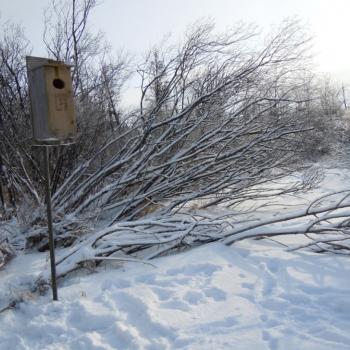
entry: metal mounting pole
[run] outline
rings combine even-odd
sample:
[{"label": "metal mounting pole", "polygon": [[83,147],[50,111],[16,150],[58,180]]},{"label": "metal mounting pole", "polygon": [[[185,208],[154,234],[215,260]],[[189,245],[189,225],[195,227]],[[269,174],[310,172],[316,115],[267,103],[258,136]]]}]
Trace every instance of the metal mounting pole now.
[{"label": "metal mounting pole", "polygon": [[52,215],[51,192],[50,180],[49,163],[49,150],[48,146],[44,146],[44,166],[45,170],[46,190],[47,217],[48,228],[49,246],[50,253],[51,273],[51,282],[53,298],[54,302],[58,300],[57,285],[56,274],[55,255],[55,251],[53,231]]}]

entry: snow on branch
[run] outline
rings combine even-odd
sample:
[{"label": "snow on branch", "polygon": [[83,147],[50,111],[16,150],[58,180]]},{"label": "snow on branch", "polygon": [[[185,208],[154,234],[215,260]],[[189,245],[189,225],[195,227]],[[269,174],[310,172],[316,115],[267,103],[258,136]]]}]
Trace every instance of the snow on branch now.
[{"label": "snow on branch", "polygon": [[[304,32],[298,21],[290,21],[264,43],[263,48],[251,50],[249,40],[257,34],[250,28],[243,26],[225,34],[216,34],[212,25],[202,23],[187,33],[185,41],[176,48],[156,48],[150,51],[138,72],[142,79],[140,108],[132,112],[132,118],[119,125],[115,135],[101,144],[89,158],[76,166],[56,190],[53,201],[57,242],[66,245],[79,236],[83,230],[80,223],[88,222],[91,227],[91,218],[104,220],[106,228],[113,227],[120,222],[136,220],[156,211],[158,215],[170,215],[187,203],[193,200],[218,196],[213,203],[241,201],[244,197],[257,198],[262,194],[256,185],[267,183],[291,172],[297,168],[300,135],[308,130],[303,117],[295,118],[310,98],[303,93],[305,87],[300,76],[305,76],[307,40],[300,34]],[[31,245],[42,244],[43,233],[39,226],[26,233]],[[293,192],[305,188],[305,183],[293,187]]]}]

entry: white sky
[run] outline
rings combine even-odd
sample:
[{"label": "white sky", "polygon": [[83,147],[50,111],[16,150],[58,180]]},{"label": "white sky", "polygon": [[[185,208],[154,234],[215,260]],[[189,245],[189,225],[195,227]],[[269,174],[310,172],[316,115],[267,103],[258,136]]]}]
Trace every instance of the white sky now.
[{"label": "white sky", "polygon": [[[315,38],[316,62],[319,66],[319,70],[330,73],[339,80],[350,85],[350,53],[349,32],[350,0],[100,0],[98,6],[94,11],[90,23],[96,30],[100,29],[105,33],[108,40],[115,49],[122,48],[133,53],[139,53],[159,41],[167,34],[171,33],[176,37],[180,36],[187,26],[200,18],[211,17],[217,24],[220,30],[232,25],[237,21],[253,22],[265,28],[278,23],[285,17],[297,15],[308,23]],[[22,23],[26,29],[27,36],[33,44],[33,54],[39,56],[46,55],[41,42],[43,26],[43,9],[51,0],[0,0],[0,14],[2,20],[10,20]]]}]

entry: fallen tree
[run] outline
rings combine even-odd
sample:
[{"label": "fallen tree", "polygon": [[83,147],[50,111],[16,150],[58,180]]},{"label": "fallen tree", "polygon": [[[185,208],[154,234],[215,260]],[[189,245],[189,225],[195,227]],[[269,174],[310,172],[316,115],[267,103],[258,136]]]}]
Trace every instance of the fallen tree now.
[{"label": "fallen tree", "polygon": [[[267,238],[294,235],[302,235],[308,239],[308,243],[295,243],[287,248],[292,250],[309,249],[317,253],[326,252],[349,255],[350,251],[350,191],[343,191],[323,196],[312,202],[307,208],[273,216],[266,219],[254,218],[248,224],[246,220],[246,213],[230,213],[220,216],[203,212],[195,213],[185,212],[181,214],[166,216],[157,216],[147,219],[136,220],[131,222],[121,222],[109,227],[98,231],[86,238],[82,239],[71,247],[64,250],[57,260],[57,271],[59,277],[63,277],[71,272],[93,263],[98,264],[105,260],[146,262],[157,257],[177,252],[209,242],[221,241],[228,246],[245,239]],[[46,281],[49,277],[49,270],[40,277]],[[336,198],[336,203],[329,200]]]},{"label": "fallen tree", "polygon": [[[250,27],[240,26],[231,32],[223,34],[215,34],[213,24],[200,24],[189,31],[184,42],[176,48],[153,49],[138,70],[141,77],[141,90],[140,107],[129,115],[118,127],[110,138],[87,160],[80,163],[57,189],[53,195],[56,241],[64,246],[71,244],[96,222],[106,228],[121,222],[137,220],[156,211],[159,218],[173,215],[189,202],[205,198],[207,206],[229,201],[231,206],[236,205],[245,200],[270,195],[261,193],[261,186],[292,172],[298,167],[299,135],[307,130],[303,113],[303,107],[311,97],[302,95],[306,85],[308,39],[298,21],[286,21],[259,49],[251,50],[250,39],[257,39],[257,35]],[[30,245],[38,245],[43,249],[47,246],[45,223],[42,219],[43,213],[39,212],[30,223],[26,236]],[[288,188],[289,192],[307,188],[310,184],[306,182]]]},{"label": "fallen tree", "polygon": [[[119,222],[109,227],[97,230],[92,235],[82,237],[70,247],[59,250],[56,262],[58,279],[62,279],[74,271],[84,269],[95,270],[101,262],[116,262],[120,263],[131,262],[151,264],[150,260],[161,256],[179,252],[202,244],[219,241],[227,245],[231,245],[246,239],[275,238],[289,250],[302,250],[307,249],[317,253],[325,252],[346,255],[350,255],[350,191],[341,191],[319,197],[304,209],[277,214],[270,216],[252,217],[248,223],[247,214],[253,213],[228,211],[220,215],[202,210],[193,212],[189,210],[173,215],[154,215],[147,219]],[[45,293],[49,287],[50,279],[50,273],[47,268],[23,293]],[[292,246],[286,245],[280,238],[291,235],[297,235],[308,238],[300,243],[295,239]],[[3,311],[13,307],[23,300],[20,295],[3,306]]]}]

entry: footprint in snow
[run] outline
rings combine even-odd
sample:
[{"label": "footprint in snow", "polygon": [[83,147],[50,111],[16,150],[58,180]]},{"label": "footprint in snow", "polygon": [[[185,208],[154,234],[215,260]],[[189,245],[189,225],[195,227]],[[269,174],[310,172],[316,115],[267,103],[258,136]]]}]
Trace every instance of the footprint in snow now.
[{"label": "footprint in snow", "polygon": [[181,285],[186,285],[190,283],[190,280],[191,282],[193,278],[191,277],[177,277],[173,279],[174,284]]},{"label": "footprint in snow", "polygon": [[263,314],[260,316],[260,318],[262,322],[266,322],[268,319],[267,315]]},{"label": "footprint in snow", "polygon": [[279,297],[289,302],[293,305],[295,306],[299,306],[303,307],[312,304],[312,300],[308,295],[300,293],[296,293],[292,292],[291,293],[285,292],[279,294]]},{"label": "footprint in snow", "polygon": [[229,316],[221,320],[206,323],[195,327],[194,331],[197,333],[214,334],[220,334],[220,335],[224,334],[228,332],[232,332],[232,327],[233,327],[239,324],[237,317],[233,316]]},{"label": "footprint in snow", "polygon": [[279,268],[280,268],[280,264],[278,260],[276,259],[272,259],[268,261],[267,260],[266,267],[270,272],[274,273],[278,272]]},{"label": "footprint in snow", "polygon": [[170,299],[174,292],[170,289],[162,288],[163,287],[152,286],[151,289],[154,294],[156,294],[157,298],[161,301],[165,301],[169,299]]},{"label": "footprint in snow", "polygon": [[207,298],[208,296],[216,301],[225,301],[227,297],[225,292],[221,289],[214,287],[210,287],[208,288],[204,288],[204,290],[203,290]]},{"label": "footprint in snow", "polygon": [[114,321],[114,317],[110,315],[102,315],[94,314],[90,312],[79,302],[75,302],[75,303],[71,305],[70,311],[67,320],[71,328],[75,328],[81,331],[86,332],[94,331],[105,330],[109,328],[113,325]]},{"label": "footprint in snow", "polygon": [[147,339],[151,338],[155,345],[161,339],[168,339],[173,341],[177,337],[176,330],[170,326],[164,325],[153,319],[149,309],[142,299],[129,294],[123,291],[113,294],[115,302],[115,307],[119,310],[124,313],[125,320],[124,325],[135,327],[138,331],[139,335]]},{"label": "footprint in snow", "polygon": [[273,274],[265,263],[261,263],[259,266],[263,273],[261,280],[263,284],[262,287],[262,293],[263,297],[270,296],[275,288],[276,286],[276,276]]},{"label": "footprint in snow", "polygon": [[189,291],[184,295],[183,299],[187,301],[189,304],[193,305],[197,305],[203,302],[204,300],[204,295],[202,292],[194,291]]},{"label": "footprint in snow", "polygon": [[249,290],[253,290],[254,289],[254,285],[255,284],[246,282],[241,284],[242,288],[249,289]]},{"label": "footprint in snow", "polygon": [[179,299],[175,299],[168,301],[161,304],[161,308],[172,309],[186,312],[189,311],[190,311],[190,309],[189,305],[185,302]]},{"label": "footprint in snow", "polygon": [[266,297],[262,300],[260,302],[261,306],[262,306],[267,309],[281,314],[281,315],[288,311],[288,309],[290,305],[290,303],[284,300],[274,296],[273,298]]},{"label": "footprint in snow", "polygon": [[269,318],[266,314],[262,314],[260,317],[260,319],[262,322],[264,327],[272,328],[281,325],[281,322],[275,319],[271,318]]},{"label": "footprint in snow", "polygon": [[106,280],[102,283],[101,288],[102,291],[107,290],[114,289],[112,288],[119,289],[129,288],[131,285],[131,283],[127,280],[123,279],[109,280],[110,279]]},{"label": "footprint in snow", "polygon": [[263,340],[267,342],[270,350],[275,350],[277,349],[278,341],[276,338],[272,337],[268,331],[264,330],[262,332],[262,336]]}]

